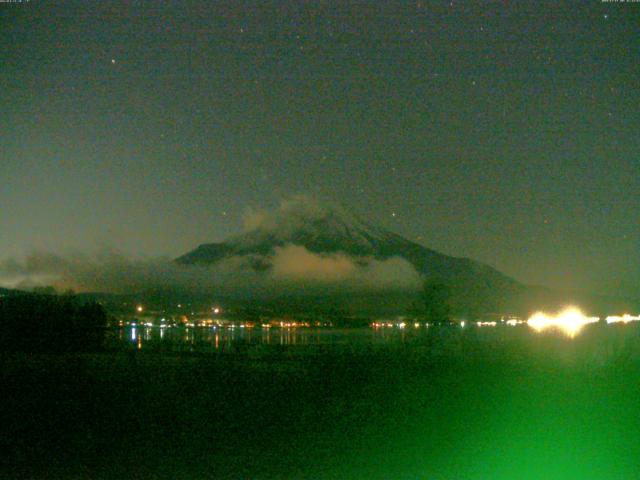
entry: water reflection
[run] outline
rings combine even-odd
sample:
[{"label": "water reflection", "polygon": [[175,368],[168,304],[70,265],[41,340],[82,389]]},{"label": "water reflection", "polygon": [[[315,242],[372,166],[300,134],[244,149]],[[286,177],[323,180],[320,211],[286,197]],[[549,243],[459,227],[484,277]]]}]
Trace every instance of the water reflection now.
[{"label": "water reflection", "polygon": [[[555,331],[566,338],[573,339],[588,325],[598,322],[597,317],[586,317],[576,310],[567,310],[555,316],[536,314],[528,320],[520,320],[473,322],[439,327],[412,323],[401,325],[374,324],[370,327],[350,328],[318,327],[275,327],[271,328],[240,326],[179,327],[138,325],[121,327],[115,331],[114,339],[121,344],[129,344],[143,350],[158,348],[177,351],[220,352],[244,350],[261,346],[282,347],[374,345],[414,345],[431,346],[445,342],[459,342],[469,339],[484,341],[506,340],[534,336],[539,332]],[[623,315],[607,317],[603,325],[619,323],[626,324],[640,320],[640,316]]]},{"label": "water reflection", "polygon": [[141,349],[162,346],[172,349],[180,350],[184,348],[201,351],[220,351],[247,346],[296,346],[319,345],[374,344],[402,343],[427,334],[428,329],[408,328],[316,328],[252,328],[192,327],[167,327],[130,326],[118,328],[115,337],[120,343],[130,343]]}]

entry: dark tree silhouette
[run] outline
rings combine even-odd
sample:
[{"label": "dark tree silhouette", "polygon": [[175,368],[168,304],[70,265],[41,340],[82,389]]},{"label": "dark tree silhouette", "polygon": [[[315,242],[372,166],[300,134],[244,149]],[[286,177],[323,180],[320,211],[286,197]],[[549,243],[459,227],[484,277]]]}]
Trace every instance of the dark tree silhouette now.
[{"label": "dark tree silhouette", "polygon": [[26,294],[0,298],[0,351],[51,352],[91,351],[100,348],[104,339],[107,316],[102,306],[95,304],[79,304],[74,297],[64,296]]},{"label": "dark tree silhouette", "polygon": [[451,292],[449,286],[442,282],[437,280],[426,280],[423,285],[423,297],[425,304],[425,318],[427,322],[437,324],[446,323],[450,321],[451,309],[450,303],[451,299]]},{"label": "dark tree silhouette", "polygon": [[36,295],[56,295],[57,293],[55,287],[51,286],[38,286],[33,288],[33,293]]}]

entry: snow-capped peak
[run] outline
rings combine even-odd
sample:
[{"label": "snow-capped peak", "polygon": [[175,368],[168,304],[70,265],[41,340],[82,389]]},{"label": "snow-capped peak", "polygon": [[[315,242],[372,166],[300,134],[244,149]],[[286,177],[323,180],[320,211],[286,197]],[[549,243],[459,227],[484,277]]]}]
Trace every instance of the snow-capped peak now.
[{"label": "snow-capped peak", "polygon": [[302,240],[311,241],[315,239],[328,239],[340,240],[349,239],[350,243],[359,245],[365,248],[371,246],[371,242],[382,242],[391,234],[380,228],[374,227],[339,205],[320,201],[306,196],[298,195],[281,202],[279,208],[272,212],[254,211],[249,212],[245,219],[245,233],[232,240],[247,246],[262,242],[266,239],[282,243],[298,243]]}]

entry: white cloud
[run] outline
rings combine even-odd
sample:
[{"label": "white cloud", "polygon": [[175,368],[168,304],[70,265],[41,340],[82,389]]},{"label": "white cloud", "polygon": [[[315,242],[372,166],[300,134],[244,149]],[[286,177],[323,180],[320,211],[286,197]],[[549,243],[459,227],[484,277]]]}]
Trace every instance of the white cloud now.
[{"label": "white cloud", "polygon": [[[261,292],[284,293],[302,288],[306,291],[315,286],[324,288],[366,290],[386,288],[419,288],[420,277],[413,267],[406,261],[397,257],[386,260],[363,258],[355,259],[344,254],[319,254],[310,252],[304,247],[289,244],[275,249],[273,255],[263,257],[255,255],[232,257],[212,266],[187,266],[179,265],[167,258],[132,259],[111,250],[106,250],[93,255],[60,255],[44,252],[34,252],[21,260],[11,259],[0,262],[0,283],[6,286],[27,288],[41,285],[53,285],[60,289],[72,288],[78,291],[96,291],[118,293],[129,293],[156,289],[175,290],[187,290],[198,293],[214,290],[232,294],[236,292]],[[251,266],[257,262],[272,266],[265,271],[255,271]]]},{"label": "white cloud", "polygon": [[323,255],[310,252],[305,248],[301,246],[289,244],[284,247],[275,248],[275,253],[271,261],[273,268],[271,274],[274,279],[293,280],[307,280],[325,282],[332,282],[343,281],[353,276],[357,268],[353,261],[344,254]]}]

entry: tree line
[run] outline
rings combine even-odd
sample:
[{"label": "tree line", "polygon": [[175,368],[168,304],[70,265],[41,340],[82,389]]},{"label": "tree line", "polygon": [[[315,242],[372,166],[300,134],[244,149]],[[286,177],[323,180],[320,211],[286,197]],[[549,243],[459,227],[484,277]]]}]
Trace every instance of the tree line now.
[{"label": "tree line", "polygon": [[11,295],[0,298],[0,350],[5,351],[39,352],[56,353],[98,350],[102,345],[106,332],[107,314],[101,305],[94,303],[80,303],[75,296],[69,294],[60,296],[51,294],[36,293]]}]

